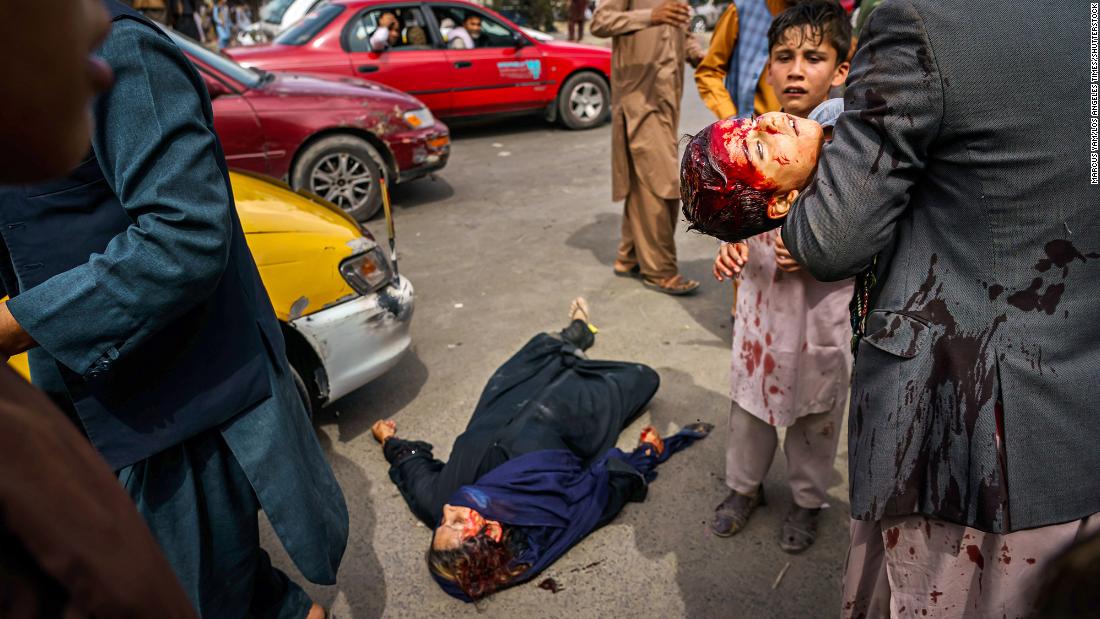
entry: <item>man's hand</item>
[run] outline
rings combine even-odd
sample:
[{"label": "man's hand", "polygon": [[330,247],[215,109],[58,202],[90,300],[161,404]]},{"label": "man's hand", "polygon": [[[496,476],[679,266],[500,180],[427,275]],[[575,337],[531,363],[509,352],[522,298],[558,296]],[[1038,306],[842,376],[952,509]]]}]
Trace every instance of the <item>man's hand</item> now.
[{"label": "man's hand", "polygon": [[668,25],[680,28],[685,28],[690,20],[690,8],[688,4],[672,0],[668,0],[651,11],[651,23],[654,25]]},{"label": "man's hand", "polygon": [[0,362],[6,363],[9,358],[36,346],[36,342],[22,328],[11,314],[6,302],[0,302]]},{"label": "man's hand", "polygon": [[785,246],[782,238],[781,229],[776,237],[775,246],[775,250],[777,267],[782,271],[790,273],[798,271],[802,269],[801,265],[793,258]]},{"label": "man's hand", "polygon": [[390,13],[384,13],[380,18],[378,22],[378,26],[384,28],[393,29],[393,26],[397,25],[397,20],[394,14]]},{"label": "man's hand", "polygon": [[718,281],[722,281],[726,278],[732,278],[739,276],[749,256],[748,244],[742,242],[736,243],[725,243],[721,245],[712,270],[714,276]]},{"label": "man's hand", "polygon": [[396,435],[396,425],[394,421],[386,419],[387,420],[378,420],[372,425],[371,430],[373,437],[380,443],[384,445],[387,440]]}]

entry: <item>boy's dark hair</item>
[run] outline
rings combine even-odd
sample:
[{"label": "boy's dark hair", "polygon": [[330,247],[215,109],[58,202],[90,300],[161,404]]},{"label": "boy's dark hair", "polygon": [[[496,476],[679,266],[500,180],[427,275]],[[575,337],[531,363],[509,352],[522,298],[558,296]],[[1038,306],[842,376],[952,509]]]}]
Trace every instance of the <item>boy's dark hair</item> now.
[{"label": "boy's dark hair", "polygon": [[814,42],[827,41],[837,52],[837,64],[847,61],[851,47],[852,29],[847,13],[837,0],[804,0],[785,10],[774,18],[768,31],[769,52],[782,41],[787,31],[793,28],[800,32],[797,36],[801,37],[801,27],[808,26]]},{"label": "boy's dark hair", "polygon": [[711,127],[709,126],[691,138],[687,145],[681,165],[681,187],[682,211],[689,224],[689,229],[729,242],[736,242],[780,226],[784,220],[768,218],[767,209],[775,190],[759,189],[738,180],[731,182],[714,163],[711,157]]}]

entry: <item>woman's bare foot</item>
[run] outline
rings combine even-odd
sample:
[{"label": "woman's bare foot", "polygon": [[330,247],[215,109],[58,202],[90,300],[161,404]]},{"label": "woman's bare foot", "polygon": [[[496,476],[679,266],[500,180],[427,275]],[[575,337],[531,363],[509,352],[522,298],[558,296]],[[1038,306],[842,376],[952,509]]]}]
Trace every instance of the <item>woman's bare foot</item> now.
[{"label": "woman's bare foot", "polygon": [[653,426],[649,425],[642,430],[639,442],[639,446],[647,444],[652,446],[656,451],[658,455],[662,455],[665,447],[664,442],[657,431]]},{"label": "woman's bare foot", "polygon": [[590,319],[589,308],[586,300],[582,297],[577,296],[572,302],[570,309],[570,320],[581,320],[587,323],[591,323]]},{"label": "woman's bare foot", "polygon": [[306,619],[325,619],[327,614],[324,608],[317,603],[313,603],[310,609],[307,614]]}]

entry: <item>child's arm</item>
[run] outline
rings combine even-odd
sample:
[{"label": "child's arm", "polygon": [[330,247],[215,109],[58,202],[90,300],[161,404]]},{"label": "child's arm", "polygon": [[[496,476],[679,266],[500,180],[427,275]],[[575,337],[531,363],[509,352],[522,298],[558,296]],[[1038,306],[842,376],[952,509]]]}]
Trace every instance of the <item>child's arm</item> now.
[{"label": "child's arm", "polygon": [[832,143],[824,149],[814,180],[794,203],[783,227],[783,239],[790,254],[818,280],[838,281],[858,273],[893,239],[898,218],[908,209],[908,192],[924,170],[931,145],[939,133],[943,107],[942,83],[934,54],[924,30],[921,17],[907,0],[880,4],[870,20],[853,63],[844,112],[839,118]]}]

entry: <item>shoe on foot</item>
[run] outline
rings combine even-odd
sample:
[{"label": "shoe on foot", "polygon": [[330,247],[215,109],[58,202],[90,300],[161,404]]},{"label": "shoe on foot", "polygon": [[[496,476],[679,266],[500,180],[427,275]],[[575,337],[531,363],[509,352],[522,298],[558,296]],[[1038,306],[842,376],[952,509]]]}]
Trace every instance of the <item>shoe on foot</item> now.
[{"label": "shoe on foot", "polygon": [[763,488],[761,484],[754,496],[744,495],[732,490],[725,500],[716,508],[714,517],[710,525],[712,532],[721,537],[729,537],[741,531],[745,526],[751,514],[758,506],[766,504]]},{"label": "shoe on foot", "polygon": [[790,554],[798,554],[812,546],[816,539],[818,520],[822,508],[809,509],[794,505],[783,523],[780,534],[779,545],[782,550]]},{"label": "shoe on foot", "polygon": [[684,278],[678,274],[667,278],[661,279],[643,278],[643,285],[657,291],[676,296],[691,294],[700,287],[700,282]]}]

